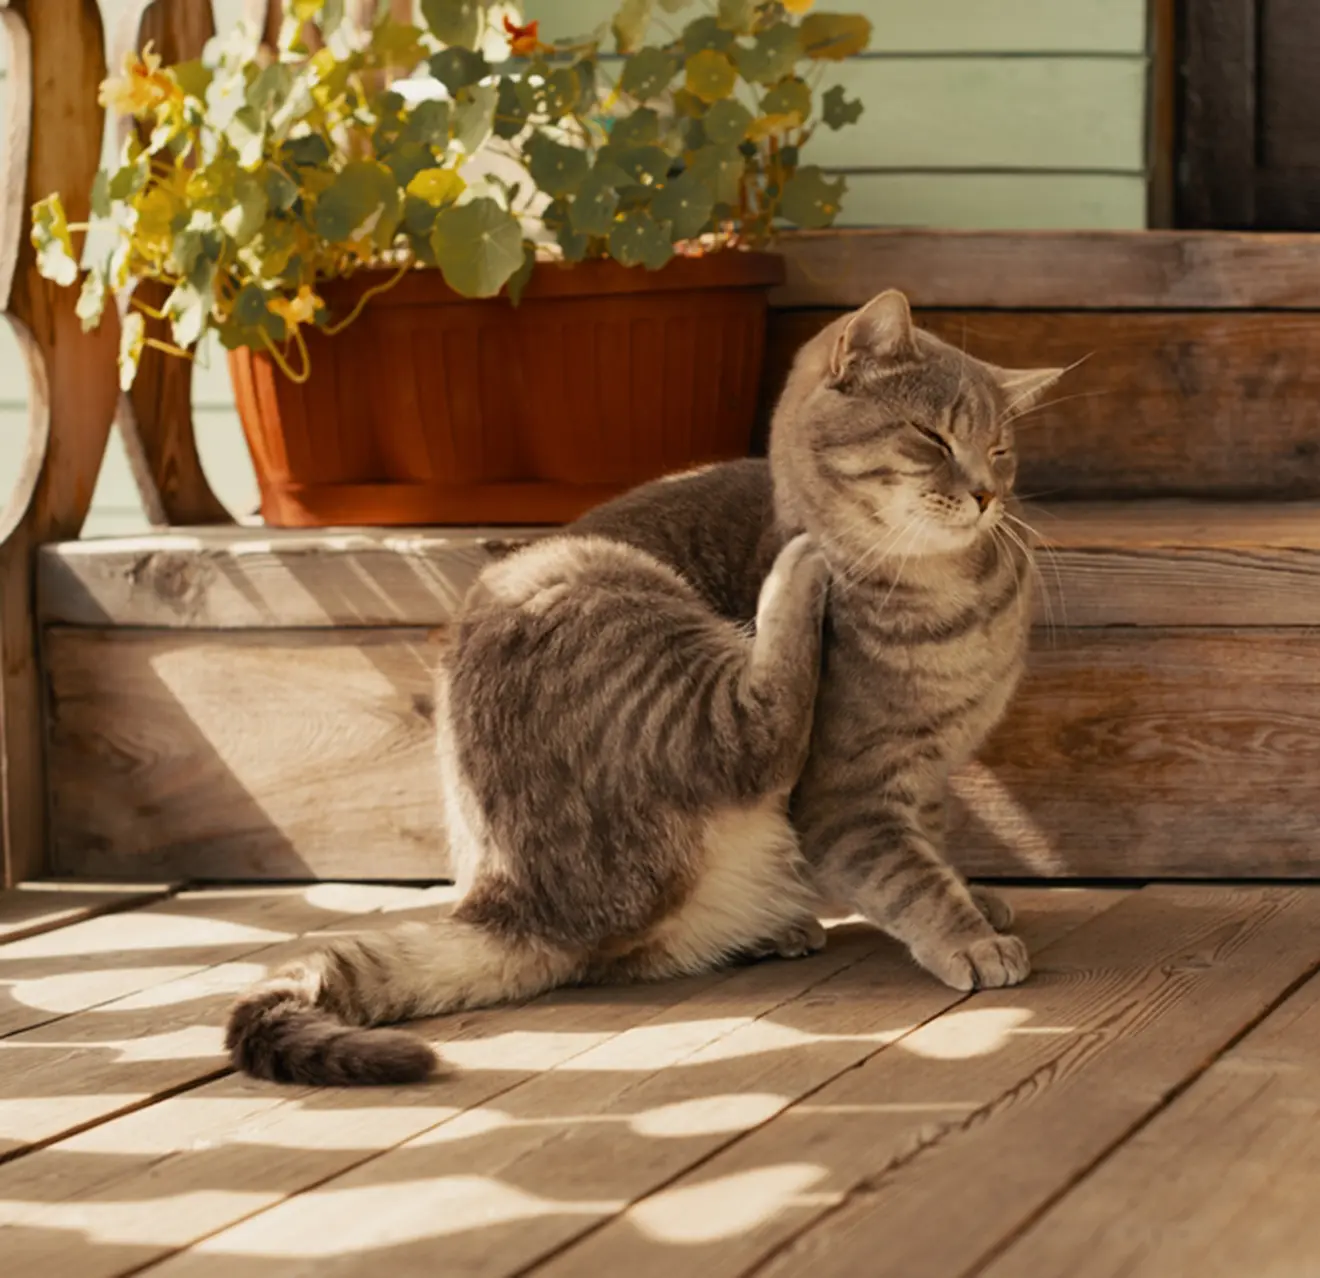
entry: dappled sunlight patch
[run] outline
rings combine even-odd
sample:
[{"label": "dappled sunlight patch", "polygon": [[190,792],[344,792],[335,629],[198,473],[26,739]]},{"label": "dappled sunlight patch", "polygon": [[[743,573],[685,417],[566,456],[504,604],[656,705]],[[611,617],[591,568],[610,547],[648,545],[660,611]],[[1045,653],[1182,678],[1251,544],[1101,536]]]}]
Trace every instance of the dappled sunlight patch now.
[{"label": "dappled sunlight patch", "polygon": [[959,1060],[988,1055],[1003,1049],[1011,1038],[1033,1015],[1026,1008],[979,1008],[973,1007],[948,1012],[902,1039],[899,1045],[903,1050],[925,1058],[939,1060]]},{"label": "dappled sunlight patch", "polygon": [[458,1115],[448,1122],[437,1119],[442,1124],[420,1136],[413,1142],[414,1146],[430,1146],[476,1138],[513,1127],[526,1125],[504,1111],[482,1107],[454,1112]]},{"label": "dappled sunlight patch", "polygon": [[[115,1006],[140,1010],[173,1006],[196,1000],[200,996],[194,967],[163,983],[136,991]],[[223,981],[227,989],[239,990],[263,977],[267,969],[262,963],[231,961],[214,970],[219,975],[211,975],[201,996],[206,996],[214,991],[217,980]]]},{"label": "dappled sunlight patch", "polygon": [[269,1107],[268,1099],[259,1095],[219,1096],[184,1094],[146,1110],[89,1129],[62,1142],[59,1148],[68,1153],[128,1156],[164,1156],[182,1150],[203,1150],[228,1142],[228,1132],[241,1133],[240,1127],[258,1107]]},{"label": "dappled sunlight patch", "polygon": [[480,1039],[469,1039],[441,1042],[438,1046],[446,1064],[465,1071],[496,1070],[534,1070],[552,1067],[577,1051],[583,1051],[598,1044],[607,1036],[601,1033],[573,1031],[511,1031]]},{"label": "dappled sunlight patch", "polygon": [[194,913],[143,912],[133,915],[131,936],[127,935],[123,918],[115,913],[84,921],[73,928],[60,929],[6,944],[0,952],[0,972],[10,961],[106,955],[119,956],[140,951],[163,949],[185,949],[190,951],[212,947],[273,943],[291,939],[293,934]]},{"label": "dappled sunlight patch", "polygon": [[949,788],[954,797],[965,805],[979,823],[1020,860],[1026,873],[1041,877],[1056,877],[1067,873],[1067,860],[1054,850],[1049,838],[1036,818],[1005,783],[985,764],[974,761],[950,777]]},{"label": "dappled sunlight patch", "polygon": [[727,1035],[709,1044],[679,1064],[686,1066],[694,1066],[747,1057],[770,1052],[808,1049],[836,1043],[867,1043],[881,1046],[895,1041],[911,1031],[911,1025],[905,1025],[865,1034],[831,1034],[814,1031],[803,1031],[767,1018],[747,1022],[737,1033]]},{"label": "dappled sunlight patch", "polygon": [[87,1244],[155,1246],[177,1246],[193,1241],[197,1219],[232,1219],[267,1205],[270,1195],[259,1191],[223,1190],[196,1190],[126,1203],[114,1198],[111,1188],[109,1201],[81,1201],[44,1204],[37,1208],[30,1202],[17,1202],[0,1199],[0,1224],[78,1232]]},{"label": "dappled sunlight patch", "polygon": [[789,1097],[765,1093],[712,1095],[673,1103],[640,1112],[629,1119],[629,1127],[642,1136],[677,1138],[720,1134],[745,1130],[765,1122],[789,1103]]},{"label": "dappled sunlight patch", "polygon": [[303,899],[309,904],[330,913],[363,915],[391,908],[412,908],[420,903],[417,897],[400,899],[400,888],[386,885],[367,885],[355,883],[321,882],[303,889]]},{"label": "dappled sunlight patch", "polygon": [[[94,1091],[84,1094],[47,1096],[13,1095],[0,1099],[0,1155],[17,1145],[24,1145],[89,1121],[104,1117],[108,1112],[140,1101],[143,1095],[138,1092],[115,1092]],[[40,1086],[40,1079],[34,1081],[34,1086]]]},{"label": "dappled sunlight patch", "polygon": [[[447,1131],[461,1111],[452,1106],[415,1104],[391,1091],[383,1096],[381,1105],[345,1107],[315,1107],[291,1101],[244,1125],[238,1126],[218,1144],[249,1145],[263,1150],[270,1149],[368,1152],[409,1140],[421,1126],[444,1124],[439,1130]],[[414,1097],[417,1089],[406,1089]],[[493,1130],[495,1123],[481,1130]]]},{"label": "dappled sunlight patch", "polygon": [[673,1244],[705,1244],[745,1234],[791,1207],[830,1205],[842,1196],[808,1193],[828,1175],[826,1167],[808,1163],[787,1163],[764,1167],[662,1191],[634,1205],[628,1217],[641,1233],[654,1241]]},{"label": "dappled sunlight patch", "polygon": [[82,970],[29,980],[19,980],[6,987],[6,992],[13,1001],[23,1006],[54,1014],[73,1013],[117,998],[140,989],[144,982],[158,986],[187,976],[195,969],[195,965],[170,967],[101,968],[89,971]]},{"label": "dappled sunlight patch", "polygon": [[[561,1201],[537,1195],[490,1177],[470,1175],[347,1185],[341,1182],[291,1198],[274,1210],[255,1217],[198,1245],[194,1253],[260,1257],[288,1256],[303,1259],[337,1256],[382,1245],[394,1247],[493,1226],[554,1215],[598,1216],[617,1212],[627,1204],[622,1200]],[[443,1264],[436,1264],[435,1274],[443,1274]]]},{"label": "dappled sunlight patch", "polygon": [[116,1060],[121,1063],[160,1061],[204,1061],[214,1057],[217,1068],[224,1065],[223,1031],[217,1026],[197,1025],[157,1034],[147,1034],[113,1045]]}]

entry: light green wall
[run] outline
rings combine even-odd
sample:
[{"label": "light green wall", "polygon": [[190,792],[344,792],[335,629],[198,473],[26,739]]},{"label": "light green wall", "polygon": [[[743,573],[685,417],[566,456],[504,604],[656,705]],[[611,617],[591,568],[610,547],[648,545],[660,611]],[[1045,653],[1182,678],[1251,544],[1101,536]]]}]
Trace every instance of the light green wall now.
[{"label": "light green wall", "polygon": [[[864,100],[867,110],[858,125],[836,134],[821,129],[806,158],[848,175],[850,185],[841,224],[1011,229],[1140,227],[1145,224],[1146,168],[1147,0],[817,0],[823,9],[866,12],[874,27],[869,55],[831,69],[832,77]],[[198,442],[211,483],[231,509],[246,515],[256,504],[256,487],[233,407],[223,359],[216,358],[193,379]],[[26,380],[12,336],[0,325],[0,493],[8,490],[18,472],[26,436]],[[121,444],[115,437],[98,486],[87,535],[139,531],[145,524]],[[527,16],[541,20],[543,36],[581,34],[610,17],[617,0],[523,0]],[[244,0],[215,0],[221,24],[237,19]],[[110,31],[130,0],[101,0]]]}]

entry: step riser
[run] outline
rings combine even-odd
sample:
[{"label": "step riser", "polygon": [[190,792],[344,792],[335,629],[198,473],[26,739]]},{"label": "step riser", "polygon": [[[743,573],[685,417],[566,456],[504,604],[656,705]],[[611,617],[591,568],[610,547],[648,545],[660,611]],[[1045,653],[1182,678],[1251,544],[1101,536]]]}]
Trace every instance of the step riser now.
[{"label": "step riser", "polygon": [[[1121,497],[1303,498],[1320,496],[1320,313],[928,310],[917,313],[920,324],[972,354],[1009,367],[1067,367],[1083,360],[1051,394],[1059,401],[1024,418],[1020,428],[1020,491],[1053,501]],[[773,313],[768,341],[762,429],[797,347],[842,311],[814,310]]]},{"label": "step riser", "polygon": [[[324,877],[435,879],[449,872],[434,781],[431,676],[439,633],[416,629],[206,632],[52,629],[45,638],[52,730],[48,757],[55,872],[86,876],[242,879]],[[1320,794],[1320,633],[1301,629],[1161,630],[1041,632],[1029,677],[1003,728],[978,764],[959,779],[954,845],[959,863],[976,874],[1050,876],[1269,876],[1313,873]]]}]

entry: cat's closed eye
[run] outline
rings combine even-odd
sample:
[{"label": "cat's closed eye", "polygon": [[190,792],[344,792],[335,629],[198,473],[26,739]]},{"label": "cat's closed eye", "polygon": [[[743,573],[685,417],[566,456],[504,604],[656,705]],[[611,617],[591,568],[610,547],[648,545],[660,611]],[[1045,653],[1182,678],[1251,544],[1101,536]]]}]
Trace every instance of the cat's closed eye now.
[{"label": "cat's closed eye", "polygon": [[952,448],[949,442],[936,431],[919,423],[913,422],[908,424],[924,438],[935,445],[946,455],[952,455]]}]

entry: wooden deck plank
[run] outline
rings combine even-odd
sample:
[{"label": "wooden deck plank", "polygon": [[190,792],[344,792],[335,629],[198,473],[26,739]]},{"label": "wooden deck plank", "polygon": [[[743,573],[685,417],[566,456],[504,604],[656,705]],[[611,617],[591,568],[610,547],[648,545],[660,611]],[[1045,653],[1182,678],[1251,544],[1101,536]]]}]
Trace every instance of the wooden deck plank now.
[{"label": "wooden deck plank", "polygon": [[130,910],[171,895],[178,887],[169,883],[95,883],[83,881],[45,881],[28,882],[0,893],[0,945],[71,925],[100,915]]},{"label": "wooden deck plank", "polygon": [[[149,983],[129,993],[0,1040],[0,1163],[30,1149],[228,1070],[221,1043],[224,1018],[235,993],[260,976],[266,965],[307,944],[307,938],[324,930],[359,929],[384,912],[417,909],[433,913],[441,901],[452,899],[453,889],[402,888],[367,885],[329,884],[256,895],[279,899],[278,910],[257,898],[251,915],[262,922],[245,928],[246,935],[223,961],[203,944],[178,950],[175,970],[159,969]],[[6,948],[19,949],[58,933]],[[113,960],[103,950],[99,961]]]},{"label": "wooden deck plank", "polygon": [[984,1272],[984,1278],[1016,1278],[1024,1274],[1067,1274],[1071,1278],[1161,1278],[1192,1273],[1202,1278],[1280,1278],[1311,1273],[1320,1254],[1320,1217],[1314,1208],[1320,1192],[1320,1145],[1315,1138],[1320,1115],[1320,979],[1313,978],[1076,1187]]},{"label": "wooden deck plank", "polygon": [[[355,627],[441,627],[453,621],[463,595],[484,565],[528,537],[529,529],[373,530],[316,533],[236,527],[56,544],[39,552],[39,609],[44,625],[206,630]],[[1123,625],[1320,625],[1320,503],[1261,504],[1167,500],[1112,503],[1038,503],[1025,512],[1048,544],[1041,564],[1053,606],[1037,605],[1037,622],[1066,619],[1071,627]]]},{"label": "wooden deck plank", "polygon": [[916,1030],[898,1045],[821,1089],[535,1272],[541,1277],[626,1271],[633,1278],[673,1274],[676,1265],[709,1278],[747,1274],[963,1274],[1029,1217],[1037,1205],[1116,1141],[1320,959],[1320,891],[1198,887],[1146,888],[1062,939],[1042,958],[1029,985],[976,995],[954,1011]]},{"label": "wooden deck plank", "polygon": [[[165,1275],[216,1274],[235,1264],[259,1264],[263,1278],[306,1272],[333,1274],[358,1272],[512,1274],[827,1080],[850,1069],[961,996],[935,985],[869,929],[845,928],[823,955],[799,963],[766,965],[742,971],[641,1026],[633,1020],[621,1034],[504,1092],[495,1104],[425,1132],[391,1151],[212,1238],[162,1266]],[[1015,891],[1027,936],[1042,947],[1121,899],[1121,891]],[[333,1243],[291,1246],[289,1240],[324,1232],[327,1207],[334,1212]],[[360,1214],[348,1205],[359,1199],[383,1205]]]},{"label": "wooden deck plank", "polygon": [[937,308],[1147,310],[1320,309],[1320,256],[1315,235],[1147,230],[1137,231],[1047,231],[1031,232],[880,230],[844,232],[803,232],[783,237],[779,246],[789,263],[786,284],[772,294],[772,304],[784,308],[861,306],[881,287],[900,288],[919,306]]}]

